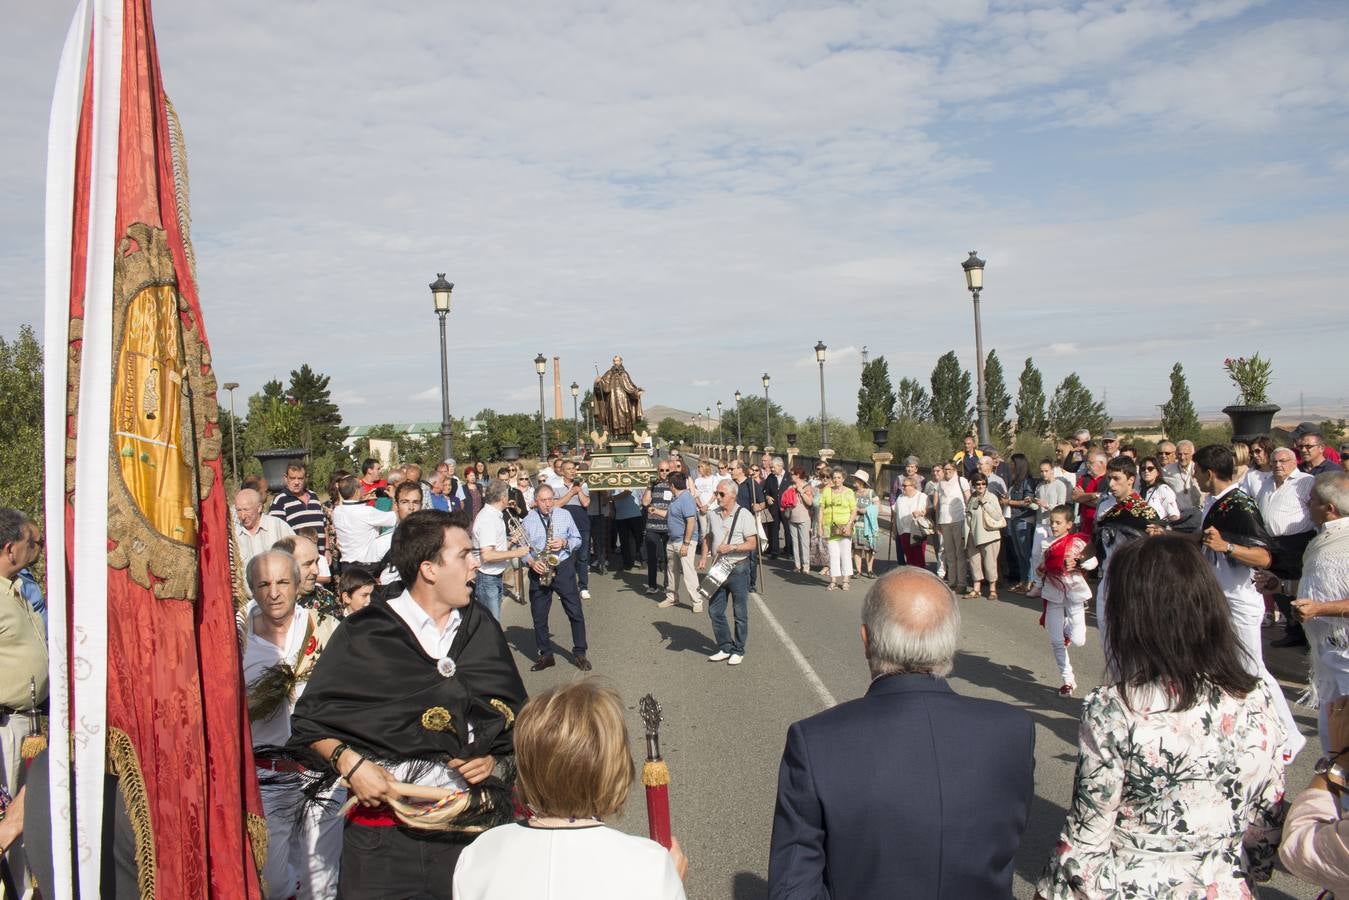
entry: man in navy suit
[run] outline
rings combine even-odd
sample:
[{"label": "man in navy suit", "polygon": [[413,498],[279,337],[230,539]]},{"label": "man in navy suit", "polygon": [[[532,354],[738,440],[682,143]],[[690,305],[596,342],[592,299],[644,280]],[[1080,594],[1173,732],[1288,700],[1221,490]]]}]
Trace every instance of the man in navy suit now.
[{"label": "man in navy suit", "polygon": [[769,867],[769,895],[776,900],[843,900],[883,898],[974,900],[1011,897],[1015,858],[1033,794],[1034,732],[1030,715],[1001,702],[958,696],[946,682],[956,654],[960,623],[958,606],[948,586],[926,570],[902,566],[879,579],[865,598],[861,637],[873,679],[867,695],[791,725],[781,763]]}]

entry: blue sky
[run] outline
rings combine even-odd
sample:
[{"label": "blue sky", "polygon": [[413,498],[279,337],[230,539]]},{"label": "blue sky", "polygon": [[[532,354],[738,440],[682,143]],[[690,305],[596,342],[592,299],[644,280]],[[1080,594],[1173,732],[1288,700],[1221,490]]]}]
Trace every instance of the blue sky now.
[{"label": "blue sky", "polygon": [[[988,260],[983,332],[1013,376],[1032,355],[1051,386],[1074,369],[1122,415],[1146,414],[1165,399],[1171,363],[1184,362],[1198,404],[1214,408],[1232,400],[1221,359],[1259,351],[1275,362],[1274,399],[1293,409],[1301,392],[1336,405],[1349,373],[1341,287],[1349,274],[1349,12],[1342,2],[1037,2],[444,4],[323,2],[211,4],[186,0],[155,6],[162,67],[187,137],[198,270],[218,375],[249,390],[306,362],[329,374],[346,420],[356,423],[439,418],[437,332],[426,285],[442,270],[456,283],[451,371],[454,412],[532,409],[538,397],[533,355],[562,356],[564,383],[593,379],[593,365],[621,352],[650,402],[694,409],[759,389],[759,373],[773,374],[773,397],[799,417],[817,411],[815,340],[832,347],[826,373],[831,411],[852,417],[861,346],[890,359],[892,375],[927,378],[938,355],[952,348],[973,364],[972,320],[959,264],[970,248]],[[0,334],[40,320],[46,117],[59,46],[74,4],[61,0],[15,9],[0,43],[1,108],[0,273],[11,299],[0,307]]]}]

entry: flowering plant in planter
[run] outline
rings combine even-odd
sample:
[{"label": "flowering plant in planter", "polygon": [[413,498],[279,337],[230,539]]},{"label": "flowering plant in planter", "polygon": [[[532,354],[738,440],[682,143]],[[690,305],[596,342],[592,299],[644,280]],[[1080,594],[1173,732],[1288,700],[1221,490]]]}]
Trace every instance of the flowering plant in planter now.
[{"label": "flowering plant in planter", "polygon": [[1239,404],[1249,406],[1268,404],[1268,390],[1271,378],[1272,367],[1268,359],[1263,359],[1258,353],[1249,358],[1245,357],[1228,358],[1224,360],[1224,368],[1232,382],[1239,391]]}]

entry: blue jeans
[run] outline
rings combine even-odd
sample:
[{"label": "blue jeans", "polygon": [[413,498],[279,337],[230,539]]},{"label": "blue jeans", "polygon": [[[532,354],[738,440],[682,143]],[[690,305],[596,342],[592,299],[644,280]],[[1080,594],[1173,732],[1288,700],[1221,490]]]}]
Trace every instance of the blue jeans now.
[{"label": "blue jeans", "polygon": [[575,565],[576,580],[579,590],[588,590],[588,583],[590,552],[590,518],[584,509],[578,505],[566,507],[567,511],[571,512],[581,539],[580,545],[572,555]]},{"label": "blue jeans", "polygon": [[[726,579],[710,599],[708,610],[711,619],[715,640],[720,650],[733,654],[744,655],[748,630],[747,607],[751,561],[745,560],[736,564]],[[734,639],[725,617],[728,595],[731,601],[734,620]]]},{"label": "blue jeans", "polygon": [[474,595],[474,600],[488,610],[499,624],[502,604],[503,582],[503,575],[490,574],[479,571],[476,576]]},{"label": "blue jeans", "polygon": [[1030,562],[1036,525],[1036,517],[1032,515],[1011,518],[1009,522],[1009,529],[1012,539],[1012,547],[1017,563],[1021,582],[1026,582],[1032,580],[1035,574],[1030,571]]}]

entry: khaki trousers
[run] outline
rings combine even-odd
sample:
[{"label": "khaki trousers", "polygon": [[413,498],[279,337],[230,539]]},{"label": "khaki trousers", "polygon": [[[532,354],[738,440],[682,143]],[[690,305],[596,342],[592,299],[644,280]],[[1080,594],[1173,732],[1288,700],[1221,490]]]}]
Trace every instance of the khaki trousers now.
[{"label": "khaki trousers", "polygon": [[678,600],[681,587],[690,604],[696,609],[702,609],[702,599],[697,593],[699,579],[695,564],[696,546],[689,546],[687,556],[680,556],[680,546],[678,542],[671,542],[666,545],[667,568],[669,575],[668,595]]},{"label": "khaki trousers", "polygon": [[972,580],[976,585],[987,580],[991,589],[996,590],[998,579],[998,558],[1001,544],[1001,540],[996,540],[989,543],[977,546],[971,545],[966,552],[972,573]]}]

